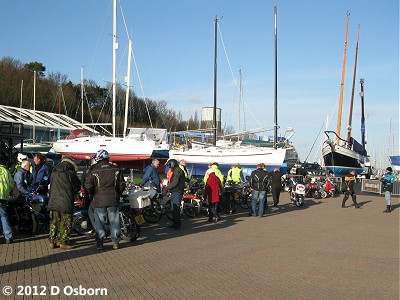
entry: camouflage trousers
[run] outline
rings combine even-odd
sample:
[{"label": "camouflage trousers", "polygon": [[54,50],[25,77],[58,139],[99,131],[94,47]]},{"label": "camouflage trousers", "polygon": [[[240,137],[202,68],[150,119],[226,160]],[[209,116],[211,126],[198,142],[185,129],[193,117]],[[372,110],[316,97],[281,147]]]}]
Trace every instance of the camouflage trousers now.
[{"label": "camouflage trousers", "polygon": [[50,211],[50,225],[49,240],[51,243],[66,244],[68,243],[72,226],[72,214],[64,213],[56,211]]}]

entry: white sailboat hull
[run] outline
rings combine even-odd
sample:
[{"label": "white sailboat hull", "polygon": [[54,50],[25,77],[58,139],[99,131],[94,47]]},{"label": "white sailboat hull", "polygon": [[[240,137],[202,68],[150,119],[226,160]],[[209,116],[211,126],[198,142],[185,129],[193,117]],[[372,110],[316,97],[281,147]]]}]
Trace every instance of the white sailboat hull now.
[{"label": "white sailboat hull", "polygon": [[134,139],[99,136],[94,137],[85,137],[66,140],[59,140],[53,144],[53,150],[63,155],[71,155],[74,159],[87,160],[92,158],[94,153],[101,149],[104,149],[108,151],[110,156],[110,161],[122,161],[145,160],[151,157],[155,145],[155,141],[147,140],[139,141]]}]

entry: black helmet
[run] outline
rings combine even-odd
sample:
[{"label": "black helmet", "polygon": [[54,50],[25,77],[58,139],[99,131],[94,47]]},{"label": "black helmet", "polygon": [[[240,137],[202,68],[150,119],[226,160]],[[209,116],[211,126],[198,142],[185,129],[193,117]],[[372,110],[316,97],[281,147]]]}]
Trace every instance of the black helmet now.
[{"label": "black helmet", "polygon": [[173,169],[174,167],[178,165],[178,163],[176,159],[171,159],[169,160],[168,160],[166,164],[169,168]]}]

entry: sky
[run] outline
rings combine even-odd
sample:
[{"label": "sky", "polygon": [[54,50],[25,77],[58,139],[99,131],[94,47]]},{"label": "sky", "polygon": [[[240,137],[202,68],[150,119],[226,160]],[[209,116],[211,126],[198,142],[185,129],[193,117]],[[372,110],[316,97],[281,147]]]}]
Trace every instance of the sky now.
[{"label": "sky", "polygon": [[[284,135],[286,128],[293,128],[295,133],[291,139],[302,160],[319,161],[321,157],[321,147],[324,137],[323,130],[336,130],[345,36],[346,13],[350,13],[341,136],[345,136],[351,95],[358,25],[361,25],[353,111],[352,136],[361,142],[360,125],[361,121],[360,78],[365,79],[364,88],[367,146],[372,163],[387,165],[387,155],[399,154],[399,0],[306,0],[302,1],[236,0],[118,0],[118,24],[117,81],[123,83],[127,67],[127,35],[132,35],[135,63],[132,67],[131,87],[137,95],[168,102],[168,108],[180,111],[185,119],[197,112],[201,117],[201,108],[213,106],[214,60],[214,19],[218,17],[217,94],[217,106],[222,109],[222,127],[243,130],[263,127],[271,130],[274,124],[274,112],[275,78],[274,5],[277,4],[278,86],[277,93],[279,134]],[[106,86],[112,79],[112,0],[80,0],[58,1],[43,0],[39,1],[9,1],[1,3],[0,27],[2,32],[2,43],[0,47],[0,57],[10,56],[24,63],[39,61],[46,67],[46,72],[65,74],[75,84],[79,84],[82,66],[84,78],[94,80],[99,86]],[[242,97],[239,97],[239,68],[242,73]],[[272,130],[259,135],[274,135]],[[239,102],[241,115],[239,119]]]}]

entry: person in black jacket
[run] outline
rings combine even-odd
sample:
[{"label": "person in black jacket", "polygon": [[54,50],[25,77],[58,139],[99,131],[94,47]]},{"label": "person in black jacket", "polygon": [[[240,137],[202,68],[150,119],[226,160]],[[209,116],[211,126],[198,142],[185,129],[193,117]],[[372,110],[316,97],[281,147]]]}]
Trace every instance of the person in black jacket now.
[{"label": "person in black jacket", "polygon": [[184,191],[185,181],[185,175],[183,171],[179,166],[178,162],[174,159],[170,159],[167,163],[167,166],[172,169],[173,169],[173,173],[170,181],[168,185],[164,188],[162,192],[164,196],[169,190],[171,193],[171,200],[173,207],[173,224],[168,228],[172,228],[178,231],[181,227],[180,212],[180,203],[182,199]]},{"label": "person in black jacket", "polygon": [[276,208],[279,203],[280,192],[282,188],[282,176],[284,175],[280,170],[279,168],[275,168],[273,172],[270,172],[268,173],[271,178],[271,190],[274,204],[272,205]]},{"label": "person in black jacket", "polygon": [[57,245],[62,249],[68,250],[72,247],[68,245],[72,224],[73,206],[75,195],[80,189],[81,183],[76,173],[78,169],[76,165],[71,157],[66,156],[54,168],[50,178],[50,185],[51,187],[48,206],[48,210],[50,211],[50,227],[49,238],[50,248],[54,249]]},{"label": "person in black jacket", "polygon": [[109,155],[107,151],[101,148],[93,157],[97,163],[86,176],[85,187],[93,196],[92,205],[94,208],[95,226],[96,234],[96,247],[99,251],[103,249],[103,243],[105,236],[104,226],[106,221],[106,216],[107,214],[111,229],[111,241],[112,239],[114,249],[119,249],[120,235],[121,231],[119,213],[119,200],[121,195],[125,188],[126,183],[120,168],[116,165],[109,162]]},{"label": "person in black jacket", "polygon": [[346,208],[347,207],[345,204],[345,203],[349,197],[351,195],[353,203],[355,208],[360,208],[360,207],[357,203],[356,199],[356,195],[354,190],[355,176],[355,170],[351,169],[349,172],[349,174],[345,176],[344,181],[345,181],[343,186],[342,188],[342,192],[343,190],[345,196],[344,197],[342,201],[342,208]]},{"label": "person in black jacket", "polygon": [[258,163],[257,169],[252,172],[250,176],[250,186],[252,189],[252,205],[250,213],[251,216],[257,216],[256,209],[257,202],[259,202],[258,216],[263,217],[265,209],[266,197],[266,193],[268,182],[268,172],[264,170],[262,165]]}]

